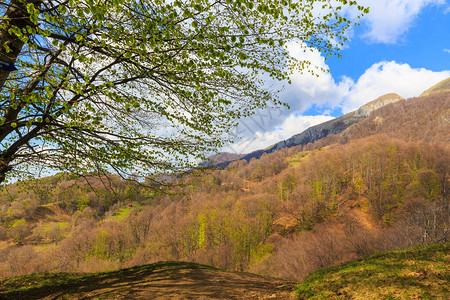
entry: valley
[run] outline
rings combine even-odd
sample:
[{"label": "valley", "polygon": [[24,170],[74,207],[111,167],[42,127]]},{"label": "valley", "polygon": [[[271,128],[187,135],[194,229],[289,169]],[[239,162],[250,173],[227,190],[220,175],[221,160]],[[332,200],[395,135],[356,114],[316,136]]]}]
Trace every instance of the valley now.
[{"label": "valley", "polygon": [[[332,271],[345,272],[343,268],[358,268],[347,262],[366,258],[376,253],[434,244],[440,261],[448,262],[448,244],[450,231],[449,197],[450,175],[450,93],[435,86],[438,91],[418,98],[403,99],[396,96],[382,97],[377,100],[395,99],[378,105],[376,101],[353,113],[359,118],[338,130],[328,130],[328,126],[337,126],[335,120],[316,126],[253,157],[226,155],[218,158],[219,167],[188,173],[166,189],[122,179],[116,176],[101,177],[87,176],[83,178],[63,173],[50,177],[4,186],[0,197],[0,277],[4,286],[0,297],[19,299],[31,291],[49,298],[69,296],[73,298],[119,296],[142,297],[149,292],[163,299],[165,292],[176,298],[202,297],[246,299],[264,299],[314,296],[316,291],[331,291],[316,297],[345,297],[361,287],[349,286],[344,292],[321,278],[329,271],[317,271],[335,266]],[[440,264],[435,271],[426,269],[417,258],[417,270],[408,269],[412,279],[429,278],[448,282],[449,269]],[[449,291],[427,285],[418,292],[430,297],[443,295]],[[323,132],[316,138],[295,144],[296,137],[309,134],[318,128]],[[43,272],[70,272],[57,275],[26,275]],[[306,279],[292,296],[291,292],[295,284]],[[374,298],[399,291],[394,289],[386,294],[371,294]],[[219,290],[213,291],[215,284],[208,282],[220,282]],[[127,278],[127,282],[119,284],[117,278]],[[358,276],[366,276],[371,271],[361,271]],[[160,261],[180,261],[165,265]],[[395,254],[400,261],[403,254]]]}]

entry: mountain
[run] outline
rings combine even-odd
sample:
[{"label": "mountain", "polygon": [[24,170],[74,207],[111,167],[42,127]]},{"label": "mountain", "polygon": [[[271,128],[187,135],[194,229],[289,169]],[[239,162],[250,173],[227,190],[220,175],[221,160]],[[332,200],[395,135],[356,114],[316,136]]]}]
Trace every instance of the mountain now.
[{"label": "mountain", "polygon": [[[330,135],[335,135],[343,132],[353,125],[367,119],[375,111],[388,105],[405,99],[399,95],[394,93],[389,93],[367,103],[356,110],[334,119],[311,127],[300,133],[295,135],[290,138],[277,143],[264,149],[257,150],[238,158],[229,160],[223,159],[218,162],[212,164],[224,167],[233,161],[242,159],[248,162],[253,158],[258,159],[264,154],[271,153],[280,149],[313,143]],[[450,76],[422,93],[419,98],[445,94],[450,91]],[[448,111],[444,110],[442,118],[447,118]],[[380,121],[383,117],[377,116],[375,123]],[[366,122],[363,127],[366,128],[367,126]]]},{"label": "mountain", "polygon": [[218,153],[208,157],[206,162],[203,163],[204,167],[205,166],[217,165],[225,162],[238,160],[245,156],[245,154],[240,154],[225,152],[222,152]]},{"label": "mountain", "polygon": [[396,102],[400,100],[404,100],[404,98],[397,94],[393,93],[389,93],[389,94],[384,95],[372,101],[367,103],[354,112],[352,113],[356,116],[364,117],[368,117],[372,112],[388,104]]},{"label": "mountain", "polygon": [[420,96],[420,97],[424,96],[428,96],[434,94],[441,93],[445,92],[450,91],[450,77],[438,83],[422,93]]},{"label": "mountain", "polygon": [[[338,134],[342,132],[352,125],[357,123],[366,118],[374,111],[388,104],[403,100],[404,98],[395,93],[391,93],[382,96],[364,105],[357,110],[346,114],[340,117],[334,119],[311,127],[299,134],[297,134],[286,140],[277,143],[265,149],[257,150],[243,156],[237,159],[242,159],[249,161],[253,158],[259,159],[263,153],[268,154],[283,148],[310,144],[331,134]],[[228,165],[232,160],[224,161],[216,165],[224,166]]]},{"label": "mountain", "polygon": [[[369,256],[373,253],[450,240],[449,176],[450,172],[450,92],[389,103],[377,109],[377,100],[352,114],[367,117],[338,134],[332,134],[309,145],[282,149],[249,161],[239,160],[226,167],[187,173],[165,195],[158,189],[119,178],[79,178],[66,174],[7,186],[0,194],[0,278],[46,272],[104,272],[163,261],[186,261],[212,265],[225,270],[250,272],[290,280],[302,280],[311,272]],[[134,272],[121,271],[85,281],[93,289],[97,283],[106,288],[110,287],[125,297],[144,287],[140,284],[182,285],[180,281],[157,280],[151,276],[166,273],[159,269],[150,274],[138,268],[136,273],[143,281],[128,282]],[[17,298],[39,294],[54,276],[30,275],[0,282],[0,297]],[[75,297],[91,298],[102,297],[114,291],[85,289],[65,276],[69,282],[64,283],[64,289],[80,288]],[[411,280],[431,275],[416,268],[406,280],[416,286]],[[223,280],[222,273],[204,274],[200,279]],[[190,269],[182,267],[179,272],[199,276]],[[36,280],[39,285],[30,286],[26,279]],[[433,275],[429,281],[438,284],[440,279]],[[409,287],[401,288],[397,292],[410,292]],[[366,281],[361,287],[377,285]],[[370,276],[372,268],[362,273]],[[395,98],[387,95],[379,100]],[[336,294],[345,292],[339,287]]]},{"label": "mountain", "polygon": [[446,143],[450,142],[450,92],[446,92],[436,93],[415,98],[411,98],[406,101],[400,101],[382,107],[373,112],[371,115],[343,132],[337,136],[330,136],[318,142],[314,148],[339,142],[340,143],[350,140],[363,138],[379,134],[383,134],[390,138],[414,142],[442,143]]}]

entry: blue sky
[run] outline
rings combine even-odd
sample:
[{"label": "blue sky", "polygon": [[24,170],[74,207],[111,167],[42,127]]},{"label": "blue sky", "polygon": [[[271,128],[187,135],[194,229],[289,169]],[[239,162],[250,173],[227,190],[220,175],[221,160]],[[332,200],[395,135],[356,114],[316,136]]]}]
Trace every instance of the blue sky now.
[{"label": "blue sky", "polygon": [[[307,59],[317,66],[328,68],[330,72],[321,74],[318,78],[309,75],[293,74],[292,78],[293,84],[285,87],[285,91],[279,97],[291,106],[290,111],[259,112],[254,118],[243,120],[235,131],[244,138],[226,151],[245,153],[266,147],[300,132],[309,127],[358,108],[362,105],[387,93],[397,93],[405,98],[415,97],[428,88],[440,81],[450,77],[450,0],[361,0],[357,2],[370,7],[370,13],[361,20],[361,25],[352,29],[348,34],[349,40],[341,52],[342,58],[332,57],[326,60],[316,51],[307,55]],[[289,49],[292,56],[305,57],[299,46],[291,45]],[[353,15],[353,11],[347,10],[348,17]]]},{"label": "blue sky", "polygon": [[[409,18],[407,22],[400,24],[407,30],[398,34],[394,33],[383,42],[374,40],[369,38],[365,35],[369,29],[364,21],[362,25],[355,28],[354,38],[348,43],[347,48],[340,52],[344,58],[331,57],[327,63],[334,78],[338,78],[341,76],[349,76],[356,79],[375,62],[384,61],[395,61],[399,63],[407,63],[414,68],[425,68],[436,71],[450,70],[450,10],[446,12],[450,5],[443,2],[439,5],[427,5],[420,11],[416,17]],[[449,52],[445,51],[446,48]]]}]

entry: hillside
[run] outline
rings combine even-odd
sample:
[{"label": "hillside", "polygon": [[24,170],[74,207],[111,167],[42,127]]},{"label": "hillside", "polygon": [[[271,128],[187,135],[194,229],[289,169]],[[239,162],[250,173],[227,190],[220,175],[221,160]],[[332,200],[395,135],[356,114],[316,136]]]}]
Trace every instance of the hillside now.
[{"label": "hillside", "polygon": [[0,280],[0,299],[83,299],[90,298],[150,299],[292,299],[295,283],[246,273],[228,272],[204,265],[180,262],[163,262],[116,271],[94,274],[75,274],[71,273],[37,274]]},{"label": "hillside", "polygon": [[318,148],[336,143],[345,143],[351,140],[355,140],[379,134],[383,134],[390,138],[408,141],[434,143],[443,143],[448,145],[450,142],[450,92],[442,92],[416,98],[400,101],[386,105],[374,111],[366,118],[355,124],[339,134],[334,135],[330,135],[317,142],[312,148]]},{"label": "hillside", "polygon": [[[95,274],[53,273],[28,275],[0,280],[0,299],[74,299],[97,298],[159,299],[295,299],[293,291],[295,283],[246,273],[226,272],[209,266],[180,262],[161,262],[154,264]],[[447,243],[377,254],[365,259],[347,263],[336,267],[318,271],[310,275],[296,287],[295,292],[300,299],[350,298],[354,299],[417,298],[445,298],[450,292],[448,284],[450,280],[450,244]]]},{"label": "hillside", "polygon": [[395,298],[408,299],[444,299],[450,295],[450,243],[445,244],[436,244],[429,246],[378,254],[362,260],[348,263],[332,268],[318,271],[310,275],[296,289],[300,299],[379,299],[391,299]]},{"label": "hillside", "polygon": [[450,78],[448,78],[438,83],[422,93],[420,96],[420,97],[425,96],[429,96],[431,95],[450,91]]},{"label": "hillside", "polygon": [[187,261],[211,265],[228,270],[243,271],[292,280],[300,280],[310,273],[322,268],[365,257],[375,252],[397,249],[419,244],[450,240],[448,228],[450,221],[448,196],[450,151],[446,145],[406,142],[377,135],[307,151],[295,146],[264,155],[258,160],[234,162],[226,168],[184,176],[182,186],[174,187],[171,195],[156,195],[144,187],[129,182],[115,181],[113,191],[102,189],[88,193],[83,189],[72,187],[71,181],[63,180],[56,183],[49,179],[45,195],[29,193],[22,194],[16,186],[12,186],[7,199],[0,203],[0,277],[52,271],[77,272],[98,272],[118,269],[161,261]]},{"label": "hillside", "polygon": [[401,101],[394,94],[381,98],[399,100],[379,107],[377,101],[370,104],[372,110],[365,119],[337,134],[333,134],[305,146],[296,146],[262,154],[259,159],[241,160],[230,163],[227,167],[191,172],[178,179],[177,184],[164,190],[150,182],[138,183],[116,177],[104,178],[92,177],[80,178],[66,174],[5,186],[0,195],[0,278],[45,272],[63,272],[90,273],[110,271],[164,261],[184,261],[209,265],[230,271],[238,271],[298,281],[315,271],[366,257],[374,253],[440,242],[450,241],[450,206],[449,197],[450,178],[449,92]]},{"label": "hillside", "polygon": [[226,162],[235,161],[241,159],[246,154],[240,154],[224,152],[219,152],[221,153],[218,153],[208,157],[206,162],[204,162],[205,167],[206,166],[217,165],[222,164]]}]

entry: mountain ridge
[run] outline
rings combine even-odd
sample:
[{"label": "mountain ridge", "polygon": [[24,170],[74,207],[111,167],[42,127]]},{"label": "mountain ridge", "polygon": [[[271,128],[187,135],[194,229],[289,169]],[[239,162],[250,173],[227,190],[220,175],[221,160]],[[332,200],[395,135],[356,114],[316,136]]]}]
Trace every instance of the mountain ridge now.
[{"label": "mountain ridge", "polygon": [[[248,162],[253,158],[258,159],[264,154],[268,154],[284,148],[302,145],[304,146],[324,138],[331,134],[338,134],[346,130],[353,125],[369,117],[372,112],[392,103],[406,99],[395,93],[388,93],[368,102],[356,110],[343,115],[334,119],[328,121],[308,128],[300,133],[296,134],[285,140],[281,141],[263,149],[259,149],[246,154],[240,155],[237,159],[227,160],[222,159],[216,163],[211,159],[213,165],[223,167],[225,167],[234,161],[241,160],[245,160]],[[442,93],[450,92],[450,77],[443,80],[421,93],[419,98]],[[231,157],[232,153],[225,154],[221,153],[225,157]],[[206,165],[211,165],[210,163]]]},{"label": "mountain ridge", "polygon": [[321,139],[331,134],[338,134],[342,132],[352,125],[357,123],[366,118],[374,111],[388,104],[403,100],[405,99],[396,93],[388,93],[377,98],[365,104],[358,109],[331,120],[325,122],[308,128],[302,132],[294,135],[287,139],[274,144],[264,149],[260,149],[241,156],[240,158],[234,160],[224,161],[214,164],[217,166],[225,167],[230,163],[237,160],[244,160],[249,161],[253,158],[258,159],[264,154],[267,154],[288,147],[303,145],[303,146]]}]

